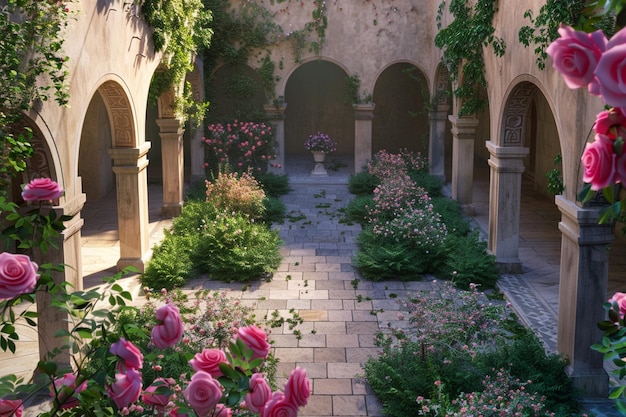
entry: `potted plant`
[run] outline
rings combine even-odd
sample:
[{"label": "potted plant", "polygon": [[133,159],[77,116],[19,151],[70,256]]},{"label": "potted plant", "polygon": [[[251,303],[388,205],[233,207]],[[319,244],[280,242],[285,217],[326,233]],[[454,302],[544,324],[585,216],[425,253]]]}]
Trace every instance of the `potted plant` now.
[{"label": "potted plant", "polygon": [[323,162],[325,154],[334,152],[336,149],[337,143],[334,141],[326,134],[318,131],[316,134],[311,134],[304,144],[305,148],[309,150],[313,153],[315,162]]}]

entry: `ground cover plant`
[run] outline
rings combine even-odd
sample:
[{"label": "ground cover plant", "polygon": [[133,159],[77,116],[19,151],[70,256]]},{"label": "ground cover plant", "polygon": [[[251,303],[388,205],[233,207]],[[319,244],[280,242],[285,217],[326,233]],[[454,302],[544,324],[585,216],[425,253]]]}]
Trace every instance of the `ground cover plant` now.
[{"label": "ground cover plant", "polygon": [[[281,259],[279,251],[281,242],[276,231],[270,229],[271,223],[284,215],[284,206],[277,197],[267,196],[260,182],[249,172],[240,173],[223,171],[212,181],[205,181],[205,200],[187,200],[180,216],[174,219],[171,230],[165,232],[165,239],[154,248],[153,256],[142,277],[142,282],[146,287],[170,289],[184,285],[186,281],[196,275],[205,274],[211,278],[229,281],[246,281],[267,277],[278,267]],[[265,174],[267,184],[274,184],[273,193],[287,189],[282,178]]]},{"label": "ground cover plant", "polygon": [[417,280],[425,273],[450,279],[462,288],[468,288],[471,282],[487,287],[493,287],[498,278],[495,269],[495,258],[486,252],[486,244],[480,240],[478,233],[472,232],[469,223],[465,220],[458,204],[441,196],[442,185],[440,180],[428,175],[427,160],[421,155],[403,150],[395,155],[383,150],[377,153],[364,172],[351,177],[349,186],[351,191],[359,195],[345,208],[346,219],[362,224],[363,230],[357,239],[359,247],[353,262],[365,278],[377,281],[388,279]]},{"label": "ground cover plant", "polygon": [[424,290],[399,301],[403,313],[399,313],[398,320],[377,335],[375,342],[383,351],[379,358],[370,358],[365,367],[366,379],[382,402],[385,415],[392,417],[417,416],[494,416],[574,416],[578,411],[573,390],[563,369],[565,360],[554,354],[546,354],[544,348],[532,332],[518,323],[515,317],[504,304],[491,302],[473,283],[468,291],[456,288],[449,282],[434,281],[432,290]]}]

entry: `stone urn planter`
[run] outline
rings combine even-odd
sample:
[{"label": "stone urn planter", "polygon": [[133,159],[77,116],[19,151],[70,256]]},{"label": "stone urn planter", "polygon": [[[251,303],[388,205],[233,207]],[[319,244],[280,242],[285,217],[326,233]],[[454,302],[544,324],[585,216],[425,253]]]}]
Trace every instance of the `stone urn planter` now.
[{"label": "stone urn planter", "polygon": [[325,152],[317,151],[312,151],[314,162],[318,163],[322,163],[324,162],[326,153]]},{"label": "stone urn planter", "polygon": [[325,171],[324,162],[326,153],[325,152],[317,151],[312,151],[313,157],[315,163],[315,167],[311,173],[311,175],[317,175],[315,176],[324,175],[328,175],[326,169]]}]

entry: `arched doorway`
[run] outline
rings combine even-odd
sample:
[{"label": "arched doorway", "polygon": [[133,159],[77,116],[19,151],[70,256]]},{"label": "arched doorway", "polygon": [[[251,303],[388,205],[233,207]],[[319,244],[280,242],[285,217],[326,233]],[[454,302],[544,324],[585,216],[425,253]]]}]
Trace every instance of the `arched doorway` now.
[{"label": "arched doorway", "polygon": [[374,118],[372,122],[372,152],[376,153],[383,148],[391,152],[396,152],[400,149],[405,148],[410,151],[428,154],[429,128],[429,104],[428,83],[423,73],[415,66],[409,63],[397,63],[388,67],[381,73],[376,82],[373,95],[373,100],[376,106],[374,110]]},{"label": "arched doorway", "polygon": [[351,102],[348,98],[347,75],[340,67],[333,63],[321,60],[316,60],[304,64],[295,70],[287,82],[285,90],[285,100],[287,104],[285,123],[285,152],[287,165],[290,155],[308,155],[309,151],[304,147],[304,143],[308,136],[319,131],[327,134],[338,143],[336,156],[352,156],[354,152],[354,114]]}]

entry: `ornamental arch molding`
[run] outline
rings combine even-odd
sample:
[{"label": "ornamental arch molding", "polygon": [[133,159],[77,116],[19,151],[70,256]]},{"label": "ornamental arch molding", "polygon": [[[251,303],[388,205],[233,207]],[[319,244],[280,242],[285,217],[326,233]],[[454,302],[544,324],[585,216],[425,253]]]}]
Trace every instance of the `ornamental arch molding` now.
[{"label": "ornamental arch molding", "polygon": [[451,88],[450,76],[449,72],[447,68],[443,63],[439,63],[436,70],[432,94],[433,94],[432,100],[431,104],[435,106],[444,105],[449,105],[450,100]]},{"label": "ornamental arch molding", "polygon": [[519,147],[525,145],[526,131],[526,121],[533,98],[538,88],[536,85],[528,81],[524,81],[514,86],[506,100],[502,116],[500,132],[498,139],[500,141],[499,146],[510,147]]},{"label": "ornamental arch molding", "polygon": [[104,101],[109,116],[112,135],[112,148],[133,148],[138,147],[136,131],[136,124],[134,118],[134,113],[126,91],[118,82],[108,80],[104,82],[98,89]]}]

